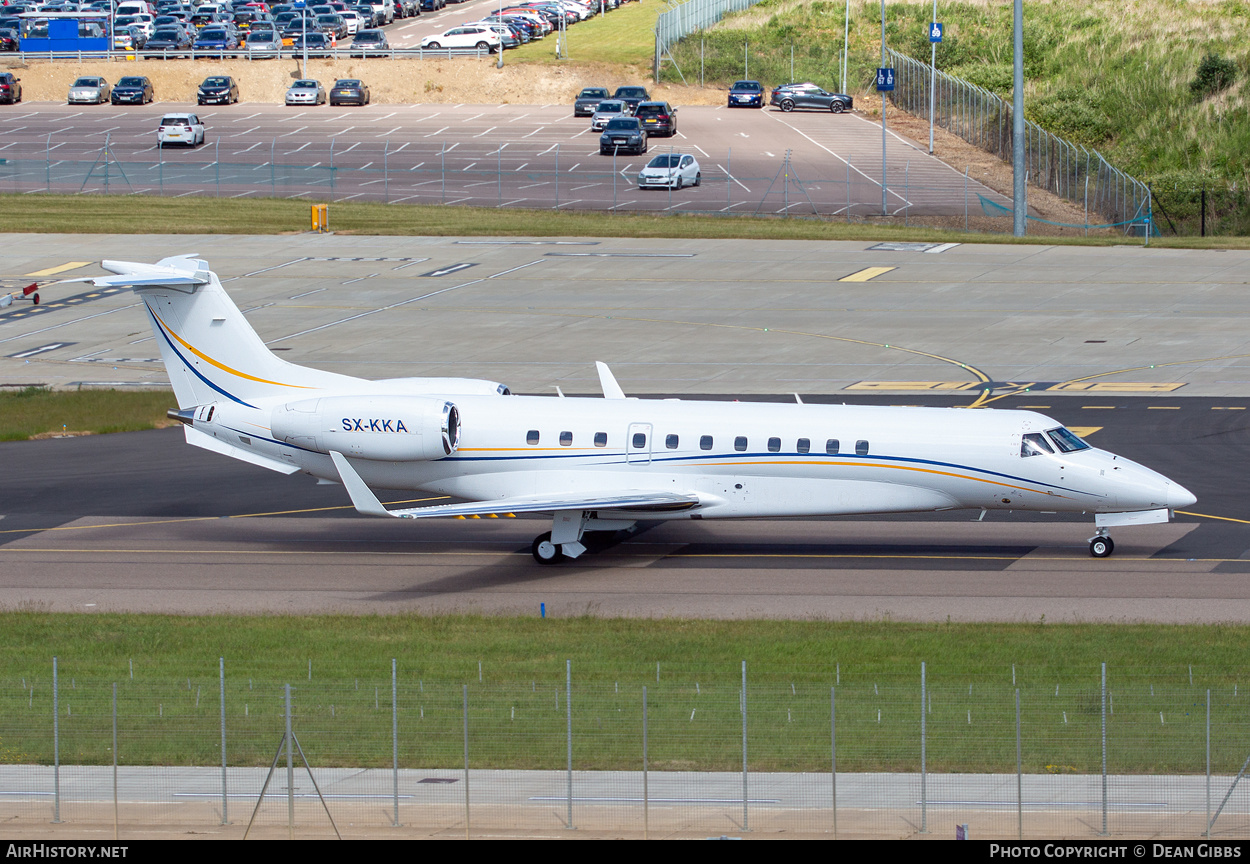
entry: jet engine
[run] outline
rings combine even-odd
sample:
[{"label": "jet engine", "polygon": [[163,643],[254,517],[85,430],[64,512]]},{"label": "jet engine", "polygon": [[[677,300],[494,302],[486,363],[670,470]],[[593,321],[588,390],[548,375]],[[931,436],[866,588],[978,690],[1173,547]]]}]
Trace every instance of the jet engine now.
[{"label": "jet engine", "polygon": [[381,461],[423,461],[441,459],[456,451],[460,437],[460,418],[458,409],[453,403],[437,398],[398,396],[339,396],[293,402],[274,408],[271,419],[273,438],[296,447],[322,453],[336,451],[350,457]]}]

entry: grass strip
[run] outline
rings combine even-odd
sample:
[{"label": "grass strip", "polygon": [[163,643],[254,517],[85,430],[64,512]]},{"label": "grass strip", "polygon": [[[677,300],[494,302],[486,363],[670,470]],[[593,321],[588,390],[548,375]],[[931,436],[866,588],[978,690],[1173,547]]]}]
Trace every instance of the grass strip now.
[{"label": "grass strip", "polygon": [[0,441],[24,440],[38,435],[59,434],[67,432],[99,434],[157,428],[167,424],[166,411],[177,407],[173,394],[165,390],[147,391],[124,391],[97,389],[54,392],[40,387],[30,387],[14,392],[0,392]]},{"label": "grass strip", "polygon": [[[383,236],[613,237],[689,239],[824,240],[1007,243],[1104,246],[1125,244],[1125,237],[1037,237],[1018,239],[1002,234],[972,234],[928,228],[800,219],[689,215],[663,216],[639,213],[610,213],[349,202],[330,203],[329,223],[336,234]],[[294,234],[307,232],[310,224],[309,200],[184,198],[35,195],[0,195],[0,208],[5,214],[5,230],[10,233],[241,234]],[[1250,249],[1249,237],[1181,237],[1152,240],[1152,246],[1171,248]]]},{"label": "grass strip", "polygon": [[[596,63],[633,65],[647,68],[638,72],[649,72],[655,45],[654,27],[657,17],[668,7],[658,2],[634,2],[566,29],[564,36],[568,41],[565,52],[568,60],[592,61]],[[518,61],[561,63],[566,61],[556,59],[555,40],[559,34],[554,32],[544,39],[521,46],[507,53],[504,63]]]},{"label": "grass strip", "polygon": [[390,765],[390,658],[398,658],[401,764],[409,768],[454,766],[462,751],[461,686],[470,686],[470,761],[477,767],[560,769],[564,760],[566,659],[572,661],[575,765],[580,769],[632,769],[640,759],[642,687],[647,686],[653,768],[732,771],[741,767],[740,663],[746,660],[751,770],[828,770],[830,688],[837,686],[840,767],[845,771],[918,770],[921,660],[928,661],[927,758],[932,771],[1012,771],[1015,763],[1015,688],[1021,689],[1025,771],[1095,773],[1100,763],[1100,662],[1109,663],[1111,770],[1118,773],[1200,773],[1204,768],[1206,689],[1212,689],[1215,764],[1220,772],[1238,769],[1246,730],[1245,626],[981,624],[858,622],[437,616],[205,617],[13,612],[0,615],[0,760],[29,763],[51,761],[51,656],[59,656],[62,761],[105,764],[111,759],[111,682],[118,681],[124,764],[216,764],[219,731],[218,657],[225,657],[230,763],[266,765],[281,731],[281,684],[292,683],[304,749],[318,765]]}]

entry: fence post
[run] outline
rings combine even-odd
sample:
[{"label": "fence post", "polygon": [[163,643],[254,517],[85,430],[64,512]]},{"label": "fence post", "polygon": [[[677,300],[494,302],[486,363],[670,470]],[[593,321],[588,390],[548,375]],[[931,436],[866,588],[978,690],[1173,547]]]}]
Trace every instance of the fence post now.
[{"label": "fence post", "polygon": [[285,735],[288,793],[288,829],[289,839],[293,840],[294,807],[293,754],[293,745],[291,707],[291,689],[289,683],[285,685]]},{"label": "fence post", "polygon": [[851,189],[851,164],[848,156],[846,160],[846,185],[847,197],[846,220],[849,225],[851,220],[852,198]]},{"label": "fence post", "polygon": [[46,190],[49,194],[51,190],[50,181],[50,145],[51,133],[49,133],[47,137],[45,156],[46,188]]},{"label": "fence post", "polygon": [[441,198],[440,203],[445,204],[446,179],[445,166],[445,160],[446,144],[444,140],[440,154],[441,189]]},{"label": "fence post", "polygon": [[574,827],[573,820],[573,787],[572,766],[573,762],[572,747],[571,685],[571,659],[566,659],[566,736],[567,758],[567,826],[571,831]]},{"label": "fence post", "polygon": [[118,800],[118,767],[117,744],[118,740],[117,727],[117,684],[113,681],[112,688],[112,739],[113,773],[114,832],[114,841],[118,840],[119,805]]},{"label": "fence post", "polygon": [[224,657],[219,657],[219,687],[220,707],[219,711],[220,719],[222,782],[222,825],[228,824],[227,797],[227,747],[225,713],[224,664]]},{"label": "fence post", "polygon": [[748,755],[747,732],[747,694],[746,661],[742,660],[741,706],[742,730],[742,776],[743,788],[742,792],[743,812],[743,831],[749,831],[748,812]]},{"label": "fence post", "polygon": [[831,698],[830,702],[831,712],[831,782],[833,829],[834,839],[838,839],[837,806],[837,782],[836,735],[836,687],[831,687]]},{"label": "fence post", "polygon": [[60,824],[60,815],[59,778],[59,693],[58,662],[57,657],[53,656],[53,680],[52,685],[54,720],[53,726],[54,744],[54,815],[53,824]]},{"label": "fence post", "polygon": [[921,822],[920,833],[927,833],[926,756],[926,722],[927,694],[926,663],[922,660],[921,667],[921,746],[920,785]]},{"label": "fence post", "polygon": [[220,137],[216,140],[215,147],[214,164],[215,174],[216,197],[220,198],[220,164],[219,159]]},{"label": "fence post", "polygon": [[1211,814],[1211,763],[1210,748],[1211,740],[1210,736],[1211,726],[1211,694],[1209,688],[1206,694],[1206,806],[1207,817],[1205,836],[1210,840]]},{"label": "fence post", "polygon": [[648,719],[647,688],[644,684],[643,692],[642,736],[643,752],[643,793],[644,815],[644,840],[649,840],[649,800],[648,777]]},{"label": "fence post", "polygon": [[393,792],[393,827],[399,827],[398,760],[398,719],[397,696],[397,659],[392,657],[392,722]]},{"label": "fence post", "polygon": [[465,840],[470,839],[470,809],[469,786],[469,747],[468,724],[468,705],[467,684],[463,684],[462,688],[463,708],[463,730],[464,764],[465,812]]},{"label": "fence post", "polygon": [[965,232],[968,232],[969,228],[968,194],[968,173],[970,169],[970,165],[966,166],[964,178],[964,199],[965,221]]},{"label": "fence post", "polygon": [[1108,833],[1107,822],[1107,808],[1108,796],[1107,781],[1107,709],[1106,686],[1106,664],[1104,661],[1101,666],[1101,745],[1102,757],[1101,761],[1102,771],[1102,826],[1101,835],[1106,837]]},{"label": "fence post", "polygon": [[335,145],[336,139],[332,137],[330,151],[330,164],[329,168],[330,174],[330,181],[331,199],[332,201],[335,188],[335,178],[334,155]]},{"label": "fence post", "polygon": [[389,203],[389,139],[385,142],[384,151],[384,203]]},{"label": "fence post", "polygon": [[557,144],[555,151],[555,209],[558,210],[559,206],[559,178],[560,174],[559,169],[559,144]]},{"label": "fence post", "polygon": [[732,203],[731,198],[733,178],[731,173],[732,167],[731,159],[732,153],[732,147],[727,150],[726,170],[727,180],[727,212],[731,211]]},{"label": "fence post", "polygon": [[1020,693],[1018,687],[1015,692],[1016,726],[1017,783],[1017,806],[1018,840],[1022,841],[1023,837],[1022,830],[1022,749],[1021,722]]}]

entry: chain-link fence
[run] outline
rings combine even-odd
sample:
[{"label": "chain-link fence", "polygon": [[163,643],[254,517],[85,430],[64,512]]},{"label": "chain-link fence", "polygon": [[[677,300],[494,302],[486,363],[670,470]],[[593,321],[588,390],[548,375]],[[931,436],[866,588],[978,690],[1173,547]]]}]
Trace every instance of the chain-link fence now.
[{"label": "chain-link fence", "polygon": [[[1100,153],[1069,142],[1025,120],[1025,167],[1029,183],[1102,215],[1110,226],[1141,232],[1152,207],[1148,187],[1110,164]],[[913,115],[930,119],[931,85],[936,86],[932,95],[934,124],[1011,164],[1013,160],[1013,126],[1011,105],[990,91],[939,70],[933,75],[930,65],[888,48],[889,61],[894,65],[896,86],[890,100]]]},{"label": "chain-link fence", "polygon": [[646,666],[614,672],[566,665],[542,679],[512,680],[504,668],[456,677],[414,674],[401,662],[353,680],[264,682],[218,673],[176,682],[78,680],[64,675],[0,682],[0,815],[10,826],[63,821],[77,826],[119,824],[134,834],[149,826],[223,826],[272,833],[382,835],[393,826],[469,837],[578,830],[644,837],[740,834],[845,837],[953,836],[956,825],[967,825],[973,838],[1136,836],[1250,836],[1250,782],[1241,780],[1250,751],[1247,699],[1228,675],[1099,670],[1078,677],[1011,669],[988,680],[915,669],[909,675],[829,666],[771,669]]},{"label": "chain-link fence", "polygon": [[672,6],[656,18],[655,33],[654,80],[659,83],[661,66],[666,55],[682,75],[672,56],[671,49],[674,44],[694,32],[708,28],[729,13],[743,10],[756,4],[761,0],[687,0]]}]

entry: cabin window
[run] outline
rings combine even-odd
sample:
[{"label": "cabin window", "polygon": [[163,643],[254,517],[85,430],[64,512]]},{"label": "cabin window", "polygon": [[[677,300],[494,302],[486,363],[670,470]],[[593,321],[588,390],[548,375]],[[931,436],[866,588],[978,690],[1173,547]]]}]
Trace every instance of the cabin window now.
[{"label": "cabin window", "polygon": [[599,447],[607,447],[607,432],[596,432],[594,438],[594,446]]},{"label": "cabin window", "polygon": [[540,438],[540,434],[538,430],[530,430],[527,432],[526,441],[528,445],[538,445]]},{"label": "cabin window", "polygon": [[701,450],[711,450],[713,446],[713,436],[708,435],[701,436],[699,445]]},{"label": "cabin window", "polygon": [[796,447],[798,453],[805,454],[810,452],[810,440],[806,438],[799,438]]},{"label": "cabin window", "polygon": [[781,439],[778,437],[769,437],[767,444],[767,448],[769,452],[779,452],[781,448]]},{"label": "cabin window", "polygon": [[736,451],[745,451],[747,448],[747,438],[743,436],[739,436],[735,438],[734,447]]},{"label": "cabin window", "polygon": [[561,446],[571,446],[573,441],[573,435],[571,431],[561,431],[559,438],[559,442]]},{"label": "cabin window", "polygon": [[635,449],[644,449],[646,446],[646,433],[635,433],[632,437],[632,447]]},{"label": "cabin window", "polygon": [[1045,437],[1039,433],[1031,433],[1023,435],[1020,453],[1021,458],[1054,453],[1053,449]]},{"label": "cabin window", "polygon": [[826,453],[829,455],[839,455],[840,445],[839,439],[827,439],[826,446]]},{"label": "cabin window", "polygon": [[679,436],[675,434],[666,435],[666,449],[677,449],[679,444]]},{"label": "cabin window", "polygon": [[862,440],[857,440],[855,450],[857,455],[864,456],[869,453],[869,442],[866,440],[860,439]]},{"label": "cabin window", "polygon": [[1047,433],[1060,451],[1066,453],[1087,449],[1091,449],[1089,445],[1069,430],[1063,427],[1050,430]]}]

